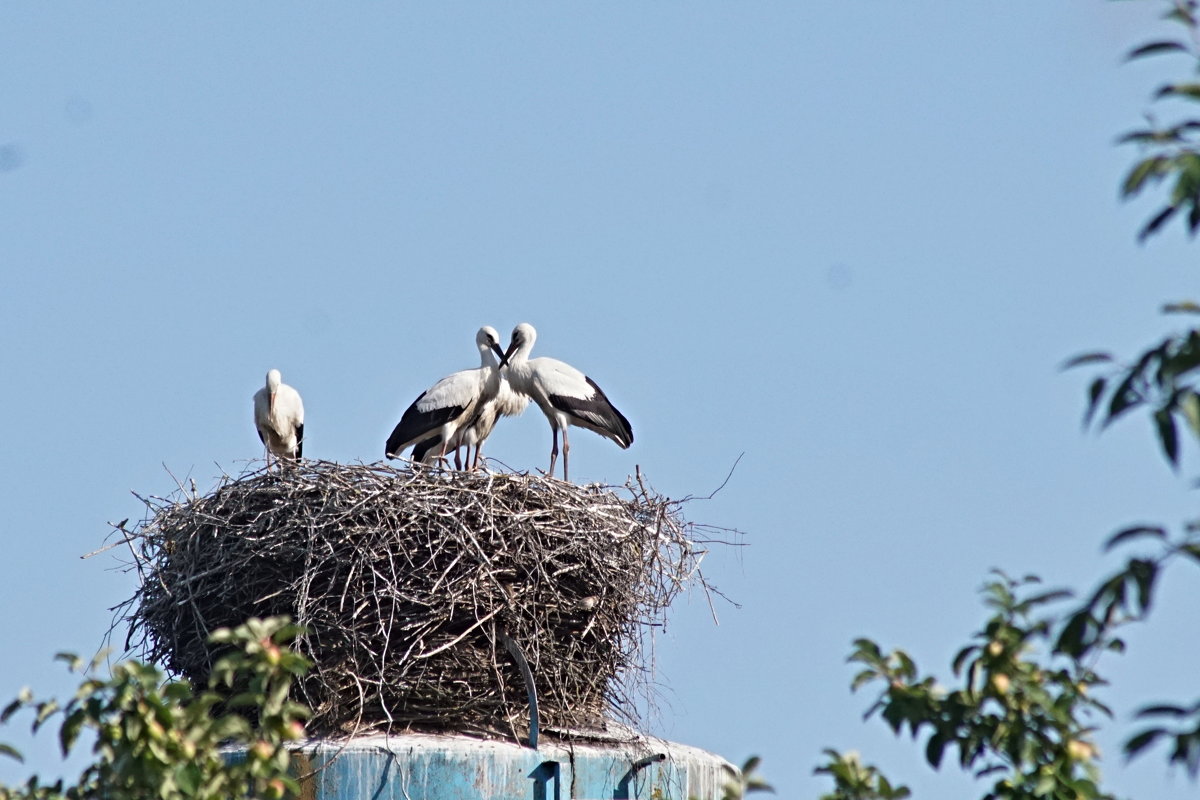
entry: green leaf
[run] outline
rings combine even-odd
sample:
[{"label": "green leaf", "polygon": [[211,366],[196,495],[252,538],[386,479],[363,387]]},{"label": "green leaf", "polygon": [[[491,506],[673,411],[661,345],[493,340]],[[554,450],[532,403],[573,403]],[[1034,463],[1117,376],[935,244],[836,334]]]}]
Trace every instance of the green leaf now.
[{"label": "green leaf", "polygon": [[60,652],[55,654],[54,659],[58,661],[64,661],[72,672],[78,672],[85,664],[84,660],[76,654],[68,652]]},{"label": "green leaf", "polygon": [[1104,545],[1104,551],[1110,551],[1118,545],[1131,540],[1151,536],[1164,540],[1167,538],[1167,532],[1164,528],[1157,526],[1134,526],[1120,531],[1108,539]]},{"label": "green leaf", "polygon": [[863,658],[872,658],[876,659],[881,658],[881,651],[878,645],[870,639],[863,638],[859,638],[854,640],[852,644],[854,649],[847,661],[863,660]]},{"label": "green leaf", "polygon": [[851,684],[852,691],[856,691],[865,685],[873,681],[878,677],[878,673],[873,670],[861,670],[855,677]]},{"label": "green leaf", "polygon": [[1025,609],[1054,602],[1060,600],[1072,597],[1074,595],[1069,589],[1048,591],[1025,599],[1020,605],[1021,609]]},{"label": "green leaf", "polygon": [[1173,52],[1178,52],[1189,53],[1188,47],[1178,42],[1172,41],[1156,41],[1141,46],[1129,52],[1127,56],[1127,60],[1132,60],[1152,55]]},{"label": "green leaf", "polygon": [[1097,377],[1090,385],[1088,393],[1088,404],[1084,415],[1083,426],[1085,429],[1089,426],[1105,390],[1107,381],[1104,377]]},{"label": "green leaf", "polygon": [[1126,755],[1131,757],[1139,753],[1151,745],[1158,739],[1167,733],[1161,729],[1149,729],[1130,738],[1125,744],[1123,748]]},{"label": "green leaf", "polygon": [[1200,304],[1190,300],[1165,304],[1162,308],[1162,313],[1167,314],[1179,313],[1196,314],[1200,314]]},{"label": "green leaf", "polygon": [[968,658],[979,650],[978,646],[971,645],[961,649],[952,661],[952,669],[955,674],[960,674],[962,666]]},{"label": "green leaf", "polygon": [[1154,417],[1162,449],[1173,468],[1178,466],[1178,437],[1173,415],[1169,408],[1161,408],[1155,412]]},{"label": "green leaf", "polygon": [[1143,144],[1162,140],[1163,135],[1160,131],[1146,130],[1137,130],[1122,135],[1116,141],[1117,144],[1125,144],[1134,143]]},{"label": "green leaf", "polygon": [[1159,155],[1147,158],[1136,164],[1127,175],[1121,189],[1122,196],[1127,198],[1140,192],[1148,180],[1160,180],[1168,170],[1170,161],[1164,156]]},{"label": "green leaf", "polygon": [[199,766],[193,762],[188,762],[180,765],[176,767],[174,775],[175,781],[179,789],[186,795],[195,795],[200,787],[202,776]]},{"label": "green leaf", "polygon": [[1200,84],[1196,83],[1184,83],[1180,84],[1169,84],[1162,87],[1155,93],[1155,99],[1159,99],[1171,96],[1180,97],[1185,99],[1200,100]]},{"label": "green leaf", "polygon": [[1134,370],[1126,376],[1114,391],[1108,405],[1107,412],[1103,425],[1106,427],[1122,415],[1142,402],[1142,397],[1133,389],[1133,382],[1138,376],[1138,371]]},{"label": "green leaf", "polygon": [[1061,632],[1055,645],[1055,650],[1063,653],[1073,658],[1079,658],[1087,651],[1088,645],[1086,641],[1094,620],[1089,610],[1085,609],[1075,613],[1068,620]]},{"label": "green leaf", "polygon": [[59,734],[60,746],[64,759],[68,756],[86,720],[86,711],[82,708],[75,708],[67,717],[60,729]]},{"label": "green leaf", "polygon": [[1200,398],[1195,391],[1185,390],[1181,395],[1178,401],[1178,405],[1188,426],[1196,436],[1200,437]]},{"label": "green leaf", "polygon": [[51,699],[37,705],[36,715],[34,725],[35,730],[60,708],[57,700]]},{"label": "green leaf", "polygon": [[1144,718],[1150,716],[1167,716],[1177,718],[1181,718],[1186,716],[1190,713],[1188,709],[1179,706],[1168,704],[1159,704],[1145,707],[1137,711],[1135,716],[1138,718]]},{"label": "green leaf", "polygon": [[1153,589],[1158,573],[1158,566],[1155,562],[1143,559],[1135,559],[1130,562],[1129,571],[1133,578],[1138,591],[1138,601],[1141,615],[1148,612],[1152,603]]},{"label": "green leaf", "polygon": [[1174,3],[1172,10],[1163,15],[1164,19],[1175,21],[1189,28],[1193,28],[1197,27],[1197,20],[1188,7],[1182,3]]},{"label": "green leaf", "polygon": [[1034,796],[1041,797],[1049,795],[1055,788],[1057,784],[1057,779],[1052,773],[1045,775],[1041,775],[1036,782],[1033,791]]},{"label": "green leaf", "polygon": [[1178,210],[1178,206],[1171,205],[1164,208],[1149,221],[1138,234],[1138,238],[1139,242],[1143,242],[1165,224]]},{"label": "green leaf", "polygon": [[1064,362],[1060,368],[1064,371],[1078,366],[1088,364],[1112,362],[1114,360],[1111,354],[1105,352],[1095,351],[1081,354],[1073,357]]},{"label": "green leaf", "polygon": [[25,763],[22,754],[17,750],[11,746],[0,742],[0,755],[7,756],[21,763]]},{"label": "green leaf", "polygon": [[947,742],[940,732],[931,735],[926,745],[926,751],[925,753],[927,762],[935,769],[939,769],[944,752],[945,746]]},{"label": "green leaf", "polygon": [[7,705],[0,714],[0,723],[6,722],[15,713],[27,704],[28,700],[23,697],[18,697]]}]

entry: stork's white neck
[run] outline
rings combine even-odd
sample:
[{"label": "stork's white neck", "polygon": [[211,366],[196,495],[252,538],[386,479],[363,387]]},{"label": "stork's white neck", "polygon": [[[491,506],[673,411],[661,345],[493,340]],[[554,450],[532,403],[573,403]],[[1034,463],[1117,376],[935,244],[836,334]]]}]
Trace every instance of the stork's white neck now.
[{"label": "stork's white neck", "polygon": [[533,326],[527,323],[521,323],[514,330],[513,339],[519,343],[517,347],[508,358],[507,362],[511,369],[524,367],[536,340],[537,334]]}]

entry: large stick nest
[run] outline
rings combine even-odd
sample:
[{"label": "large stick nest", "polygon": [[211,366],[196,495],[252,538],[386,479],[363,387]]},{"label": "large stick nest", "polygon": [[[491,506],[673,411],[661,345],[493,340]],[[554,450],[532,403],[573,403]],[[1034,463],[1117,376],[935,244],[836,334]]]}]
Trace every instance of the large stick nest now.
[{"label": "large stick nest", "polygon": [[349,465],[309,460],[224,481],[209,495],[181,490],[169,498],[144,498],[149,514],[133,532],[120,528],[134,555],[141,585],[121,609],[130,631],[128,643],[144,656],[193,681],[205,681],[216,655],[205,642],[215,628],[238,625],[249,617],[288,614],[306,630],[295,645],[315,666],[299,686],[300,699],[315,712],[308,729],[314,734],[411,729],[521,736],[528,728],[527,690],[504,636],[516,643],[534,674],[543,729],[602,729],[608,716],[635,723],[651,682],[651,631],[665,621],[665,610],[679,591],[693,582],[708,590],[698,570],[705,544],[680,514],[680,503],[659,496],[637,479],[622,487],[582,486],[521,474],[447,473],[435,470],[400,471],[383,464]]}]

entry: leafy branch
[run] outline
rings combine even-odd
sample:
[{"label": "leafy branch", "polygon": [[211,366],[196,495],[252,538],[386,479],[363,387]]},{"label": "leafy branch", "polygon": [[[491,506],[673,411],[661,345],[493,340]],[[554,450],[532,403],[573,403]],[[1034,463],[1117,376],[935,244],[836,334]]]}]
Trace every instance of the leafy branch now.
[{"label": "leafy branch", "polygon": [[[1104,580],[1082,606],[1069,616],[1057,639],[1055,650],[1075,658],[1084,658],[1103,649],[1116,649],[1121,640],[1109,638],[1109,633],[1115,626],[1131,621],[1145,621],[1152,608],[1159,579],[1169,565],[1180,560],[1200,565],[1200,523],[1191,523],[1179,538],[1172,540],[1163,527],[1144,525],[1128,528],[1114,534],[1106,544],[1106,550],[1138,542],[1156,544],[1158,553],[1128,557],[1126,564]],[[1124,745],[1125,754],[1131,758],[1141,755],[1158,742],[1169,742],[1168,762],[1183,767],[1193,779],[1200,773],[1200,700],[1190,706],[1162,703],[1146,706],[1137,713],[1137,718],[1152,723],[1130,738]]]},{"label": "leafy branch", "polygon": [[[1107,373],[1095,376],[1088,386],[1084,422],[1085,428],[1097,421],[1102,429],[1134,410],[1144,407],[1150,411],[1159,444],[1164,456],[1173,469],[1178,467],[1180,455],[1180,430],[1186,430],[1200,438],[1200,395],[1197,384],[1200,379],[1200,330],[1193,329],[1167,337],[1142,353],[1132,364],[1118,365],[1115,358],[1107,352],[1093,352],[1074,356],[1063,365],[1064,369],[1103,364],[1113,366]],[[1197,313],[1200,308],[1192,302],[1170,304],[1163,309],[1169,313]]]},{"label": "leafy branch", "polygon": [[956,752],[959,766],[979,778],[998,776],[985,798],[1109,798],[1099,787],[1098,752],[1084,718],[1094,714],[1110,716],[1109,709],[1091,696],[1091,688],[1104,683],[1086,662],[1051,651],[1053,618],[1039,615],[1043,607],[1070,596],[1065,591],[1025,592],[1037,578],[1014,580],[1000,574],[983,587],[984,602],[995,613],[953,660],[952,671],[960,686],[950,692],[930,676],[922,677],[914,661],[900,649],[886,654],[869,639],[858,639],[849,660],[863,666],[851,685],[855,690],[875,683],[883,686],[867,717],[877,713],[899,735],[907,730],[914,738],[926,732],[925,758],[936,770],[948,749]]},{"label": "leafy branch", "polygon": [[[133,660],[116,663],[107,679],[94,677],[103,655],[87,664],[72,654],[58,654],[71,670],[86,675],[74,697],[63,706],[55,700],[36,701],[27,688],[0,712],[0,723],[7,723],[24,710],[32,710],[34,734],[59,717],[59,743],[64,758],[72,752],[86,731],[94,735],[94,761],[85,768],[75,784],[41,784],[35,775],[18,787],[0,786],[0,800],[82,800],[97,797],[120,797],[129,800],[222,800],[239,797],[275,799],[299,795],[299,783],[288,772],[290,757],[285,743],[303,738],[308,709],[288,699],[294,679],[308,671],[308,662],[285,646],[298,632],[285,618],[252,619],[237,628],[217,630],[209,641],[229,649],[214,665],[207,690],[197,691],[185,680],[167,681],[155,667]],[[245,748],[245,760],[227,759],[221,748],[227,744]],[[2,744],[0,753],[21,760],[19,751]]]},{"label": "leafy branch", "polygon": [[[1146,128],[1132,131],[1119,138],[1119,143],[1137,145],[1147,154],[1128,171],[1121,187],[1122,195],[1127,198],[1138,195],[1145,189],[1165,181],[1173,181],[1168,202],[1143,225],[1138,237],[1141,242],[1159,230],[1180,212],[1185,212],[1186,224],[1190,235],[1195,235],[1200,226],[1200,122],[1191,119],[1164,126],[1151,117]],[[1148,42],[1130,51],[1127,59],[1134,60],[1166,54],[1185,55],[1200,64],[1200,50],[1197,46],[1198,21],[1196,0],[1173,0],[1163,17],[1183,29],[1183,37]],[[1188,102],[1200,102],[1200,82],[1188,80],[1161,85],[1153,94],[1153,100],[1176,99]]]},{"label": "leafy branch", "polygon": [[814,770],[814,774],[823,774],[831,776],[836,784],[834,792],[821,796],[820,800],[902,800],[911,796],[911,791],[905,786],[893,786],[885,776],[875,766],[863,764],[859,755],[855,751],[843,754],[831,749],[825,749],[827,762]]}]

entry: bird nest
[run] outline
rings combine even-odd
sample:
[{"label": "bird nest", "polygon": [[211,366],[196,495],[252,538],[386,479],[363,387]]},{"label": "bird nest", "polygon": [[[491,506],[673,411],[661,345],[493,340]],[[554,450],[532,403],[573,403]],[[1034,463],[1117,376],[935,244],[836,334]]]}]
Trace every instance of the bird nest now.
[{"label": "bird nest", "polygon": [[191,681],[205,681],[218,653],[205,640],[214,629],[240,624],[250,616],[289,615],[305,629],[294,646],[314,663],[297,692],[314,713],[308,728],[313,735],[411,729],[522,737],[529,729],[529,692],[518,660],[525,658],[533,676],[542,730],[601,730],[609,717],[636,724],[650,697],[653,629],[664,624],[666,608],[682,589],[694,584],[711,591],[698,570],[709,541],[695,535],[710,529],[683,521],[680,504],[648,490],[639,476],[622,487],[571,484],[529,475],[397,470],[384,464],[352,465],[307,460],[224,480],[208,495],[181,489],[169,498],[143,498],[149,514],[133,531],[117,526],[134,557],[141,583],[117,614],[129,627],[127,647]]}]

